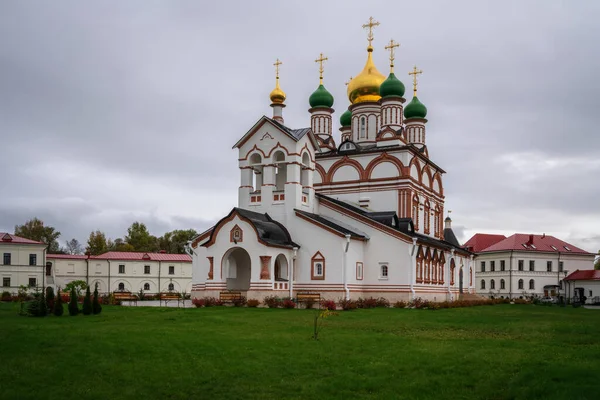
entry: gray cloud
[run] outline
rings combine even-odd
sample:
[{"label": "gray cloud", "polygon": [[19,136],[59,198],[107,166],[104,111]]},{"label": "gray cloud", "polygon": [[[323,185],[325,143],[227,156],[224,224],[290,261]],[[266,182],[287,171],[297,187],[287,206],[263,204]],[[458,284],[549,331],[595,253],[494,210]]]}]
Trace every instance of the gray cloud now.
[{"label": "gray cloud", "polygon": [[420,79],[419,98],[429,107],[428,142],[431,158],[448,172],[444,179],[447,204],[464,241],[474,232],[550,232],[592,251],[600,248],[597,226],[600,220],[597,152],[600,136],[593,133],[600,122],[595,106],[600,86],[595,74],[600,68],[595,42],[600,33],[596,18],[600,5],[593,2],[569,4],[557,1],[484,3],[477,1],[394,4],[387,2],[262,2],[259,8],[252,2],[163,2],[133,1],[41,4],[0,3],[0,134],[4,151],[0,161],[4,189],[0,206],[0,230],[12,230],[15,224],[37,215],[63,232],[63,240],[74,236],[84,241],[90,230],[100,228],[115,238],[136,218],[147,223],[155,235],[174,228],[206,228],[237,203],[237,155],[230,148],[263,113],[269,115],[268,94],[274,85],[272,62],[278,57],[283,60],[281,84],[287,94],[286,123],[294,127],[309,126],[308,97],[318,84],[317,68],[313,61],[321,51],[329,57],[325,72],[325,84],[335,97],[338,117],[348,104],[344,82],[364,67],[366,36],[360,26],[371,14],[382,23],[375,33],[375,62],[382,73],[389,71],[383,45],[392,37],[401,43],[396,62],[396,74],[405,82],[409,99],[411,85],[406,73],[416,62],[425,72]]}]

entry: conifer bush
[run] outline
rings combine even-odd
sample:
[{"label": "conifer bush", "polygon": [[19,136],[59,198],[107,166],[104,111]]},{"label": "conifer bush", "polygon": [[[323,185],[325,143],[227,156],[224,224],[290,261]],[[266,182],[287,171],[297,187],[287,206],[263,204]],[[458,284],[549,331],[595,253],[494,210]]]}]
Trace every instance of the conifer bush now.
[{"label": "conifer bush", "polygon": [[42,290],[37,300],[34,300],[39,302],[38,309],[38,315],[36,316],[43,317],[47,316],[48,312],[46,300],[46,297],[44,291]]},{"label": "conifer bush", "polygon": [[70,300],[68,307],[69,315],[72,316],[77,316],[79,312],[79,310],[77,302],[77,295],[74,285],[71,289]]},{"label": "conifer bush", "polygon": [[102,309],[102,307],[100,303],[98,289],[98,282],[97,284],[96,282],[95,287],[93,294],[92,311],[94,315],[99,314],[101,313]]},{"label": "conifer bush", "polygon": [[52,287],[48,286],[46,289],[46,301],[47,309],[50,311],[48,312],[52,312],[55,300],[55,296],[54,291]]},{"label": "conifer bush", "polygon": [[92,304],[90,288],[91,287],[87,286],[86,291],[86,293],[83,302],[83,306],[82,313],[85,315],[91,315],[93,310],[92,308]]},{"label": "conifer bush", "polygon": [[62,297],[60,294],[60,288],[58,288],[58,293],[59,293],[54,302],[53,310],[53,314],[58,317],[62,316],[64,312],[63,302]]}]

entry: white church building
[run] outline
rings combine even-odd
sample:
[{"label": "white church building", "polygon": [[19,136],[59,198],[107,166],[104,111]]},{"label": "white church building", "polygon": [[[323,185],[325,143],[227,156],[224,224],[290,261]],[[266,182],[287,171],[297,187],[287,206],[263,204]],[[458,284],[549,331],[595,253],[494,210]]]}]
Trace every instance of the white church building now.
[{"label": "white church building", "polygon": [[347,90],[350,105],[340,118],[341,141],[337,143],[333,136],[333,97],[323,86],[323,56],[319,57],[320,84],[309,99],[310,127],[296,129],[286,126],[283,117],[286,97],[279,84],[279,60],[277,63],[276,86],[270,96],[273,113],[271,118],[263,116],[233,146],[238,152],[240,178],[238,206],[216,224],[189,243],[187,249],[193,259],[192,297],[218,296],[225,291],[239,291],[248,298],[262,299],[266,296],[296,297],[298,293],[319,293],[321,297],[336,300],[341,298],[384,297],[392,301],[419,297],[437,301],[456,299],[462,294],[475,293],[473,254],[461,247],[452,231],[448,217],[443,228],[444,202],[443,175],[445,171],[433,161],[426,143],[427,110],[417,97],[417,67],[411,72],[414,88],[412,100],[406,105],[404,84],[393,73],[394,50],[398,45],[392,40],[386,49],[390,50],[390,74],[386,77],[378,71],[372,59],[372,27],[378,25],[371,20],[367,25],[369,32],[366,62],[362,71],[349,82]]}]

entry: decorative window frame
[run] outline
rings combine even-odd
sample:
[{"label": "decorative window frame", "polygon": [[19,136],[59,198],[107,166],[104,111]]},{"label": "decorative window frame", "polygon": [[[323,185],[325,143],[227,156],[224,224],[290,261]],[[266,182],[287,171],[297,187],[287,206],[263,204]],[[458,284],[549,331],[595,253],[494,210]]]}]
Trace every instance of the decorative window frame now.
[{"label": "decorative window frame", "polygon": [[356,280],[363,280],[364,278],[364,266],[363,262],[356,262]]},{"label": "decorative window frame", "polygon": [[[318,252],[311,258],[311,280],[325,280],[326,272],[326,263],[325,258],[320,251],[316,251]],[[317,274],[317,265],[321,263],[322,269],[322,274]]]},{"label": "decorative window frame", "polygon": [[379,265],[379,280],[388,280],[389,278],[389,263],[387,262],[380,262]]},{"label": "decorative window frame", "polygon": [[235,244],[243,242],[243,231],[237,224],[231,229],[230,234],[230,242]]}]

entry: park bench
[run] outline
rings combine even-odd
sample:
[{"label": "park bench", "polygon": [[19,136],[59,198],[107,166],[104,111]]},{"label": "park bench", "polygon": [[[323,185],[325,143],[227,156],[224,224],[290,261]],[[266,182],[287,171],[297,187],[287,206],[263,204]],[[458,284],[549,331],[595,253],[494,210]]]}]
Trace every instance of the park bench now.
[{"label": "park bench", "polygon": [[163,293],[159,293],[159,301],[164,301],[165,305],[170,301],[177,301],[179,307],[180,296],[178,293],[174,292],[161,292]]},{"label": "park bench", "polygon": [[232,303],[237,300],[241,300],[243,296],[242,296],[241,292],[237,291],[228,291],[226,292],[220,292],[219,298],[222,303]]},{"label": "park bench", "polygon": [[298,292],[297,295],[297,302],[300,303],[305,303],[309,301],[311,301],[316,304],[319,304],[321,299],[320,293],[308,292]]},{"label": "park bench", "polygon": [[137,303],[138,297],[132,293],[130,292],[123,291],[119,291],[119,292],[116,291],[112,293],[115,301],[133,301],[137,306]]}]

